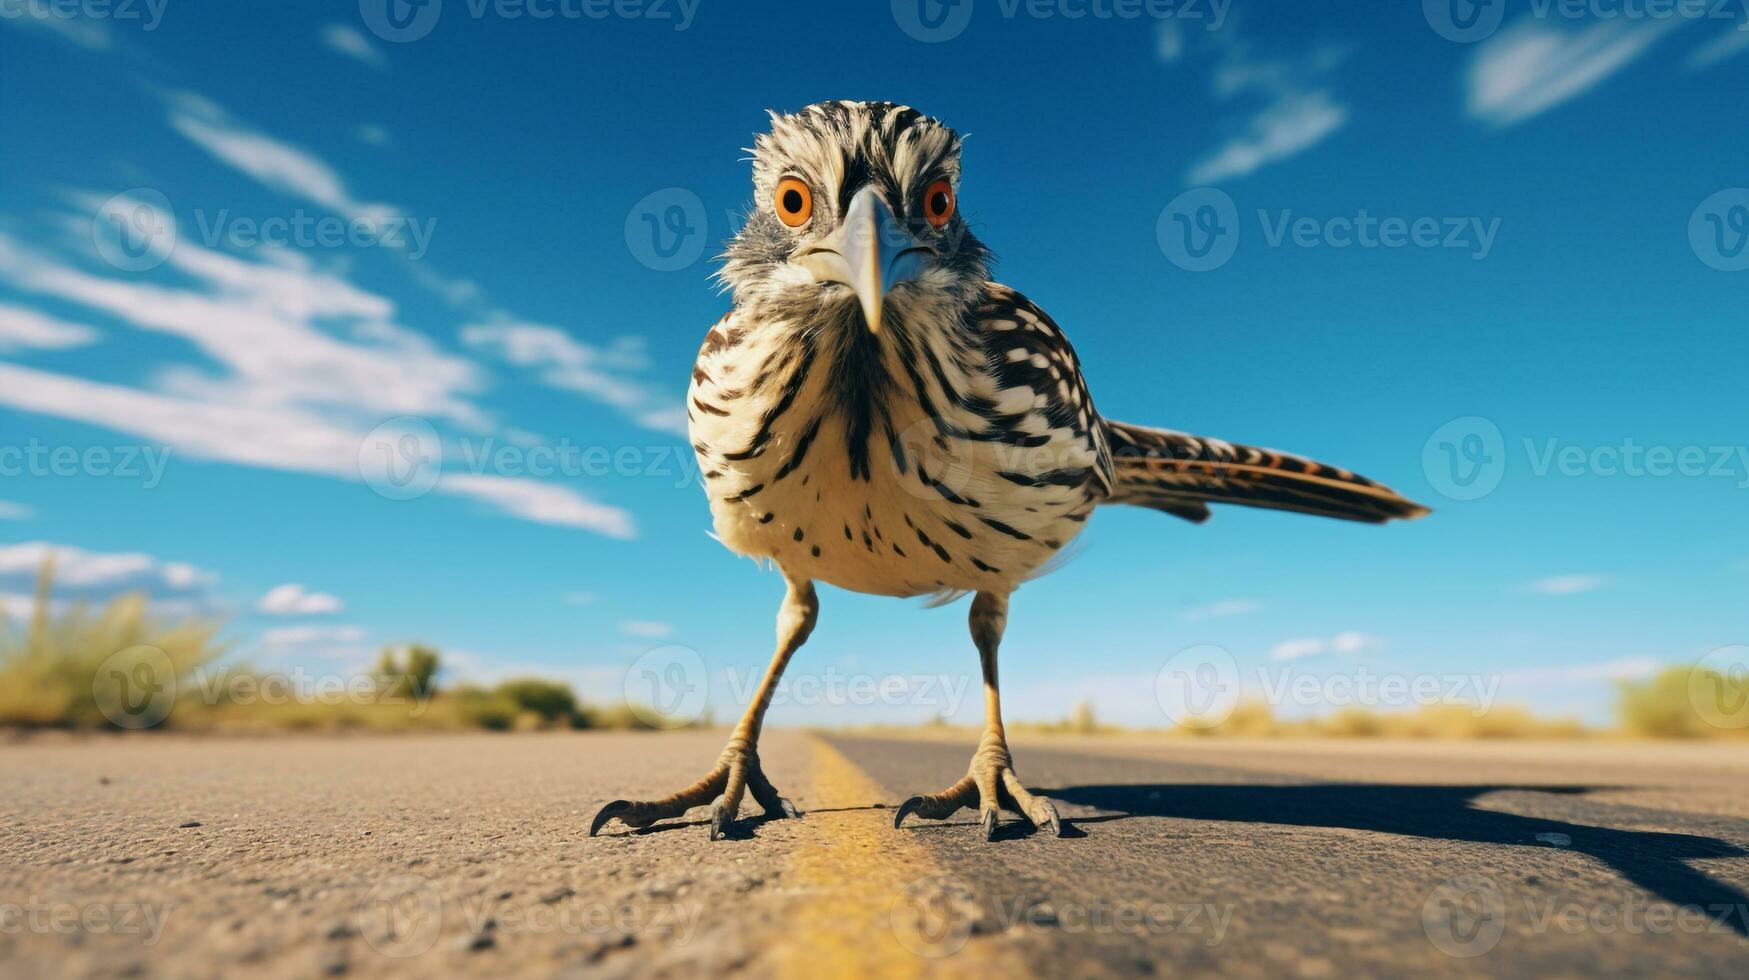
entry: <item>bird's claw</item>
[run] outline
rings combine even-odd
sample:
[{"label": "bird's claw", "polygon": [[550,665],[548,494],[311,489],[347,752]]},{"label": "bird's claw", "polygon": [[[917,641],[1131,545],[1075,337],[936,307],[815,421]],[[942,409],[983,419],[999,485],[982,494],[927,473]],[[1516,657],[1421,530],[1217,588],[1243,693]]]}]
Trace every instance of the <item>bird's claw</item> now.
[{"label": "bird's claw", "polygon": [[731,742],[710,773],[687,789],[661,800],[647,802],[616,800],[605,805],[591,821],[590,836],[595,837],[607,823],[615,819],[634,829],[644,829],[659,820],[679,817],[694,807],[709,805],[709,839],[713,841],[728,837],[739,812],[743,791],[749,791],[763,808],[765,819],[797,818],[801,815],[793,803],[779,795],[762,771],[759,760],[747,741],[738,739]]},{"label": "bird's claw", "polygon": [[615,800],[602,807],[593,819],[589,831],[589,837],[595,837],[605,824],[616,817],[620,816],[631,809],[631,801],[623,800]]},{"label": "bird's claw", "polygon": [[[1041,835],[1060,838],[1063,834],[1061,820],[1054,806],[1047,800],[1028,791],[1015,775],[1004,754],[1001,761],[974,760],[973,771],[953,786],[939,794],[913,796],[900,805],[894,817],[894,829],[901,827],[906,817],[913,814],[930,819],[945,819],[962,807],[978,806],[980,812],[980,824],[986,840],[994,840],[999,826],[999,810],[1004,803],[1027,819]],[[999,787],[994,793],[988,790],[989,785]]]}]

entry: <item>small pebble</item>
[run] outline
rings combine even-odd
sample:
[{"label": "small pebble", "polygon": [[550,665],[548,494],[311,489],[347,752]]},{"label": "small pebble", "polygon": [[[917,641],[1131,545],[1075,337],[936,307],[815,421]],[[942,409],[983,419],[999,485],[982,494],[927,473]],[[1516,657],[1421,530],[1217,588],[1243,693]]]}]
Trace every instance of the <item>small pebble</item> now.
[{"label": "small pebble", "polygon": [[1536,836],[1536,841],[1547,843],[1557,847],[1566,847],[1571,845],[1573,839],[1567,834],[1554,832],[1538,833]]},{"label": "small pebble", "polygon": [[195,821],[191,820],[180,824],[179,828],[184,829],[200,827],[204,825],[199,821]]}]

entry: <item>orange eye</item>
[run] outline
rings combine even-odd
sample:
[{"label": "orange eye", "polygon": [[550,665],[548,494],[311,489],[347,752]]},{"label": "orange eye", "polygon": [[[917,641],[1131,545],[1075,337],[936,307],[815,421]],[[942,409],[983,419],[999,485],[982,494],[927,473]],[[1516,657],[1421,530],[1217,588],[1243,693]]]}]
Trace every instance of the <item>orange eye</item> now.
[{"label": "orange eye", "polygon": [[785,177],[778,182],[774,197],[774,204],[777,214],[784,224],[792,228],[801,226],[809,220],[812,210],[812,195],[806,183],[797,177]]},{"label": "orange eye", "polygon": [[934,181],[927,189],[924,196],[924,214],[927,221],[932,227],[941,228],[952,218],[957,204],[953,188],[946,179]]}]

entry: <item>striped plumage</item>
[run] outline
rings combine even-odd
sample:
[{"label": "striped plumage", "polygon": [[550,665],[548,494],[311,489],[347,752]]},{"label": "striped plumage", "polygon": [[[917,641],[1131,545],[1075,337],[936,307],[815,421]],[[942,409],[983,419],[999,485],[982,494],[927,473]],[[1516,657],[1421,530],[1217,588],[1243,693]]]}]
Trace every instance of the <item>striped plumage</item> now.
[{"label": "striped plumage", "polygon": [[952,130],[906,106],[836,101],[777,116],[752,149],[756,204],[725,254],[720,278],[733,293],[734,308],[710,329],[698,355],[688,396],[689,425],[719,539],[735,552],[776,563],[788,583],[773,665],[715,769],[696,785],[661,801],[613,801],[598,814],[591,833],[614,817],[637,827],[711,801],[713,837],[735,816],[745,788],[774,816],[789,812],[759,768],[757,732],[777,678],[810,631],[818,613],[815,579],[860,592],[897,596],[977,594],[969,615],[986,682],[987,732],[967,776],[943,793],[910,799],[897,813],[937,818],[976,804],[993,833],[998,804],[1018,810],[1042,830],[1060,829],[1055,809],[1016,779],[1001,726],[995,661],[1010,592],[1046,567],[1102,503],[1136,504],[1201,522],[1211,503],[1234,503],[1377,523],[1426,513],[1387,488],[1345,470],[1285,454],[1101,419],[1069,341],[1053,320],[1021,294],[989,279],[986,250],[957,209],[960,140]]},{"label": "striped plumage", "polygon": [[736,552],[775,560],[789,572],[859,591],[894,596],[1013,589],[1080,531],[1094,506],[1112,494],[1113,474],[1103,426],[1087,394],[1072,349],[1051,320],[1014,291],[991,283],[967,315],[943,322],[914,322],[897,311],[889,313],[877,344],[860,342],[865,332],[852,316],[832,326],[747,321],[743,311],[732,312],[711,331],[700,353],[689,398],[691,429],[720,539]]}]

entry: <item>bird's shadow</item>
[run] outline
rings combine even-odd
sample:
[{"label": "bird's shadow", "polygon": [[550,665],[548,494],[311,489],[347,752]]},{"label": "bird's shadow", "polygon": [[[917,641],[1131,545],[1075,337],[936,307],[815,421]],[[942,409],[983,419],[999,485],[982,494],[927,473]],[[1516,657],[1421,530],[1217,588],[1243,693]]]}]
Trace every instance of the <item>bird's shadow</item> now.
[{"label": "bird's shadow", "polygon": [[1474,802],[1489,792],[1511,790],[1571,795],[1589,793],[1600,787],[1484,785],[1454,786],[1369,784],[1266,785],[1196,784],[1130,785],[1080,785],[1041,792],[1057,800],[1111,813],[1074,819],[1073,823],[1084,824],[1149,817],[1354,829],[1429,839],[1520,846],[1550,846],[1536,838],[1540,834],[1563,834],[1572,840],[1565,848],[1595,858],[1635,884],[1676,906],[1698,906],[1740,934],[1749,935],[1749,925],[1740,911],[1749,900],[1743,891],[1705,875],[1686,864],[1689,860],[1749,856],[1749,850],[1718,839],[1687,834],[1618,830],[1477,808]]}]

